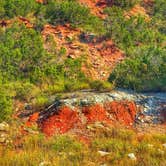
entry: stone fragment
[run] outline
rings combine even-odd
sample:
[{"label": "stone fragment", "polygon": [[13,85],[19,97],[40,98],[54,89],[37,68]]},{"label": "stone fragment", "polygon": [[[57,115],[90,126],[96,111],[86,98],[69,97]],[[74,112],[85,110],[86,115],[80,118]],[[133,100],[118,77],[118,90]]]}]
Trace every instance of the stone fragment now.
[{"label": "stone fragment", "polygon": [[164,151],[160,149],[158,149],[158,152],[162,155],[164,155]]},{"label": "stone fragment", "polygon": [[150,144],[146,145],[150,148],[154,147],[154,145]]},{"label": "stone fragment", "polygon": [[98,151],[98,152],[102,157],[110,154],[109,152],[102,151]]},{"label": "stone fragment", "polygon": [[164,142],[163,147],[166,148],[166,143],[165,144]]},{"label": "stone fragment", "polygon": [[52,163],[45,161],[44,161],[40,163],[39,166],[48,166]]},{"label": "stone fragment", "polygon": [[128,156],[131,160],[136,160],[137,159],[134,153],[129,153]]},{"label": "stone fragment", "polygon": [[6,122],[2,122],[1,124],[0,122],[0,131],[8,131],[9,130],[9,126]]},{"label": "stone fragment", "polygon": [[4,137],[0,137],[0,143],[5,143],[6,142],[6,138]]}]

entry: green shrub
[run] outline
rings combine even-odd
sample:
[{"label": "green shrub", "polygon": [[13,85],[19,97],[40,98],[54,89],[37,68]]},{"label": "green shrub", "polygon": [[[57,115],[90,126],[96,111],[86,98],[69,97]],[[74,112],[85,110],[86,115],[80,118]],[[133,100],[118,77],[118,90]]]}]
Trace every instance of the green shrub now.
[{"label": "green shrub", "polygon": [[65,0],[61,1],[55,0],[57,1],[52,1],[47,4],[49,5],[46,5],[46,19],[48,19],[51,24],[61,24],[70,23],[72,26],[77,27],[81,27],[86,30],[99,33],[101,34],[104,31],[103,26],[103,22],[98,17],[94,16],[90,13],[90,9],[86,7],[81,5],[77,2],[72,0]]},{"label": "green shrub", "polygon": [[52,148],[57,152],[77,152],[81,151],[81,150],[83,147],[81,143],[72,138],[68,136],[64,136],[66,135],[62,136],[55,137],[54,141],[52,145]]},{"label": "green shrub", "polygon": [[141,91],[165,91],[166,89],[166,50],[159,47],[156,47],[150,46],[148,47],[138,48],[133,52],[134,56],[133,58],[128,58],[123,62],[117,66],[111,74],[109,79],[112,83],[114,82],[117,87],[129,88],[130,89]]},{"label": "green shrub", "polygon": [[107,90],[105,91],[109,90],[112,90],[113,89],[113,85],[111,83],[103,81],[97,80],[93,81],[90,82],[90,87],[93,89],[100,91]]},{"label": "green shrub", "polygon": [[12,117],[10,117],[12,113],[12,100],[10,96],[6,94],[4,90],[0,88],[0,122],[4,121],[5,119],[5,121],[10,119]]},{"label": "green shrub", "polygon": [[43,108],[50,103],[49,100],[50,99],[46,96],[42,95],[38,96],[35,98],[35,99],[34,103],[35,107],[39,109]]},{"label": "green shrub", "polygon": [[107,22],[108,26],[107,27],[107,37],[110,37],[115,43],[118,46],[123,50],[125,51],[125,52],[128,56],[132,56],[134,54],[132,53],[136,46],[137,47],[138,47],[142,45],[151,45],[151,44],[160,46],[161,44],[165,39],[165,37],[161,34],[158,31],[155,26],[153,26],[151,22],[146,22],[144,18],[142,17],[131,17],[130,19],[126,19],[123,14],[123,10],[121,8],[115,7],[110,8],[112,9],[108,8],[104,11],[108,14]]},{"label": "green shrub", "polygon": [[165,8],[166,10],[166,5],[165,0],[158,0],[154,1],[154,3],[152,9],[152,14],[155,16],[156,15],[160,17],[162,19],[166,19],[166,12]]},{"label": "green shrub", "polygon": [[0,0],[0,12],[1,10],[0,18],[4,18],[4,17],[8,18],[12,18],[16,16],[26,16],[28,13],[35,12],[39,6],[39,4],[34,1],[36,0]]},{"label": "green shrub", "polygon": [[30,77],[32,71],[36,69],[34,68],[40,67],[41,62],[44,60],[45,52],[44,50],[41,36],[34,30],[32,29],[27,29],[25,26],[21,25],[14,24],[12,27],[8,28],[4,31],[0,31],[0,41],[1,39],[0,48],[0,61],[1,65],[0,67],[0,71],[2,74],[4,79],[9,80],[25,79]]},{"label": "green shrub", "polygon": [[136,4],[140,2],[140,0],[117,0],[113,1],[113,3],[114,5],[119,7],[124,8],[126,9],[127,7],[127,9],[132,7]]}]

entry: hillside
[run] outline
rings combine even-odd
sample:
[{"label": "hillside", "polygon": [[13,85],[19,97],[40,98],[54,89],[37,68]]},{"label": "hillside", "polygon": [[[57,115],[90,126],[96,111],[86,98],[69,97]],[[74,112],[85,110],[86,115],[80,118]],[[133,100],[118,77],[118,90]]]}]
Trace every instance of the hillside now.
[{"label": "hillside", "polygon": [[5,166],[57,165],[104,166],[115,165],[162,166],[166,165],[166,65],[166,0],[23,0],[0,0],[0,157],[0,165]]}]

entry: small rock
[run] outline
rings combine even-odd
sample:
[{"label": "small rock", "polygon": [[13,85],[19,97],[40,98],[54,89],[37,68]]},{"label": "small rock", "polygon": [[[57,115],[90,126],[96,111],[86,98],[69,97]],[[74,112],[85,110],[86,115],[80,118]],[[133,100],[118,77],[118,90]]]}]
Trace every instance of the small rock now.
[{"label": "small rock", "polygon": [[151,148],[155,146],[151,144],[150,144],[146,145]]},{"label": "small rock", "polygon": [[107,166],[107,164],[102,164],[99,166]]},{"label": "small rock", "polygon": [[102,151],[98,151],[98,152],[102,157],[110,154],[109,152]]},{"label": "small rock", "polygon": [[164,151],[160,149],[158,149],[158,152],[163,155],[164,153]]},{"label": "small rock", "polygon": [[9,126],[6,122],[2,122],[1,124],[0,122],[0,131],[8,131],[9,130]]},{"label": "small rock", "polygon": [[40,163],[39,166],[46,166],[50,165],[50,162],[44,161]]},{"label": "small rock", "polygon": [[104,128],[104,125],[100,122],[95,122],[93,126],[96,128]]},{"label": "small rock", "polygon": [[6,138],[4,137],[0,137],[0,143],[5,143],[6,142]]},{"label": "small rock", "polygon": [[26,103],[25,104],[24,106],[25,110],[32,110],[32,106],[30,104]]},{"label": "small rock", "polygon": [[166,148],[166,143],[165,144],[164,142],[163,147]]},{"label": "small rock", "polygon": [[132,160],[136,160],[136,158],[134,154],[135,153],[132,153],[128,154],[128,157]]}]

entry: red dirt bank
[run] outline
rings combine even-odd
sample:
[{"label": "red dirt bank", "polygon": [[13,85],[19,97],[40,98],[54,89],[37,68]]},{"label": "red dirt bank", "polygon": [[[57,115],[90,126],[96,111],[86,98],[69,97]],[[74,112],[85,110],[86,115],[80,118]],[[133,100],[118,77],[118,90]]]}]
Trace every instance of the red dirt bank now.
[{"label": "red dirt bank", "polygon": [[[82,113],[79,113],[75,110],[70,109],[72,108],[67,107],[63,107],[59,109],[57,113],[43,121],[40,125],[42,132],[49,136],[53,135],[57,133],[65,133],[69,131],[74,128],[83,128],[90,123],[100,122],[104,122],[108,124],[112,124],[115,122],[119,122],[124,125],[129,126],[130,126],[134,123],[135,117],[137,110],[137,108],[134,102],[124,101],[114,101],[109,103],[105,103],[104,106],[97,104],[80,108],[81,112]],[[82,117],[86,118],[86,124],[83,123]],[[79,115],[82,114],[81,116]]]}]

